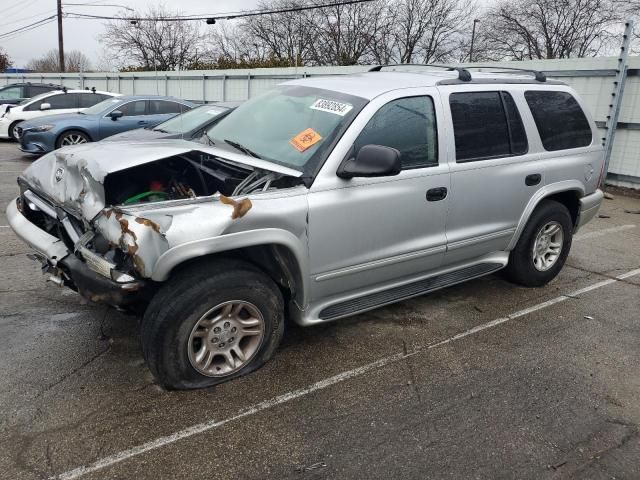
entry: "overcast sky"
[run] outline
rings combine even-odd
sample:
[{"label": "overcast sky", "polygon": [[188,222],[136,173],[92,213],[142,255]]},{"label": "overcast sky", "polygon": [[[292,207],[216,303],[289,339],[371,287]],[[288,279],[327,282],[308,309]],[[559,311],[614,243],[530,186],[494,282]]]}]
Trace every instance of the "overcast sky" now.
[{"label": "overcast sky", "polygon": [[[15,67],[24,67],[29,60],[40,56],[47,51],[57,47],[57,24],[55,21],[11,38],[0,40],[0,44],[8,53]],[[27,25],[56,13],[56,0],[0,0],[0,34]],[[80,50],[88,56],[94,65],[98,63],[99,57],[104,51],[97,38],[103,29],[101,20],[64,19],[63,29],[65,50]],[[259,0],[181,0],[177,2],[163,2],[170,9],[179,8],[184,14],[213,14],[255,8]],[[149,6],[163,3],[156,0],[64,0],[63,3],[117,4],[136,9],[145,9]],[[100,15],[112,15],[123,11],[122,7],[104,6],[63,6],[63,10],[70,12],[79,12]]]}]

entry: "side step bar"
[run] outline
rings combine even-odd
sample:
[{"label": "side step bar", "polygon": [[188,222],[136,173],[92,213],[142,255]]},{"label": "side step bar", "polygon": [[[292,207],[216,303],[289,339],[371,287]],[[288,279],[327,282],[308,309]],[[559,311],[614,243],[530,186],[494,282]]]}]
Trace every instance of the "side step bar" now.
[{"label": "side step bar", "polygon": [[497,263],[484,263],[471,266],[458,270],[386,290],[331,305],[323,309],[318,316],[323,320],[331,320],[346,316],[355,314],[417,296],[465,281],[492,273],[503,268],[505,264]]}]

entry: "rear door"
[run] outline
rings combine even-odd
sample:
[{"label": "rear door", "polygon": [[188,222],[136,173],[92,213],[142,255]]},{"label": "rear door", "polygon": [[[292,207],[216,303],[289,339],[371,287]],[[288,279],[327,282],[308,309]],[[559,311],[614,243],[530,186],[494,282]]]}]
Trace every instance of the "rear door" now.
[{"label": "rear door", "polygon": [[49,96],[42,100],[42,103],[48,103],[50,106],[49,110],[43,111],[43,115],[70,113],[79,112],[79,94],[75,93],[60,93]]},{"label": "rear door", "polygon": [[523,211],[536,191],[544,185],[544,173],[539,154],[539,145],[526,132],[534,127],[521,90],[487,85],[467,85],[452,87],[440,87],[449,129],[454,134],[449,137],[451,157],[451,190],[449,212],[447,222],[447,252],[444,262],[451,264],[474,259],[490,253],[505,250],[514,234]]}]

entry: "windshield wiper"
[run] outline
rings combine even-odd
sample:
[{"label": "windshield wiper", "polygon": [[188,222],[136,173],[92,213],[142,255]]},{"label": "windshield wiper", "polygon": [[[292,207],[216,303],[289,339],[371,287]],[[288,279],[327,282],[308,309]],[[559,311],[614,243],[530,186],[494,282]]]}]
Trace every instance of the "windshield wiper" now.
[{"label": "windshield wiper", "polygon": [[164,133],[170,133],[166,131],[166,130],[158,128],[152,128],[152,130],[157,132]]},{"label": "windshield wiper", "polygon": [[255,158],[262,159],[259,155],[248,148],[237,142],[232,141],[227,139],[224,139],[224,143],[225,142],[240,151]]}]

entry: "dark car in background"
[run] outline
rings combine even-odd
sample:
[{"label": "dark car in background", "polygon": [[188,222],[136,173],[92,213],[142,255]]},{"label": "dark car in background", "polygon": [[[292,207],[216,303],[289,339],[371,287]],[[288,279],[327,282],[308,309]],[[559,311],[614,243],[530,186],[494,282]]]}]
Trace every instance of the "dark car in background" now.
[{"label": "dark car in background", "polygon": [[63,89],[62,85],[53,84],[35,83],[28,82],[26,83],[15,83],[0,87],[0,114],[5,113],[7,105],[15,105],[25,100],[46,92]]},{"label": "dark car in background", "polygon": [[189,102],[172,97],[149,95],[123,96],[105,100],[79,113],[47,116],[24,122],[19,126],[20,149],[25,153],[39,154],[46,153],[64,146],[79,144],[101,140],[115,134],[135,129],[154,126],[174,116],[192,109],[195,105]]},{"label": "dark car in background", "polygon": [[109,142],[114,141],[142,141],[158,139],[169,139],[180,138],[186,140],[195,140],[201,137],[205,131],[223,118],[231,111],[238,106],[242,102],[217,102],[212,104],[202,105],[180,115],[174,117],[153,127],[149,127],[137,129],[125,132],[108,137],[105,141]]}]

